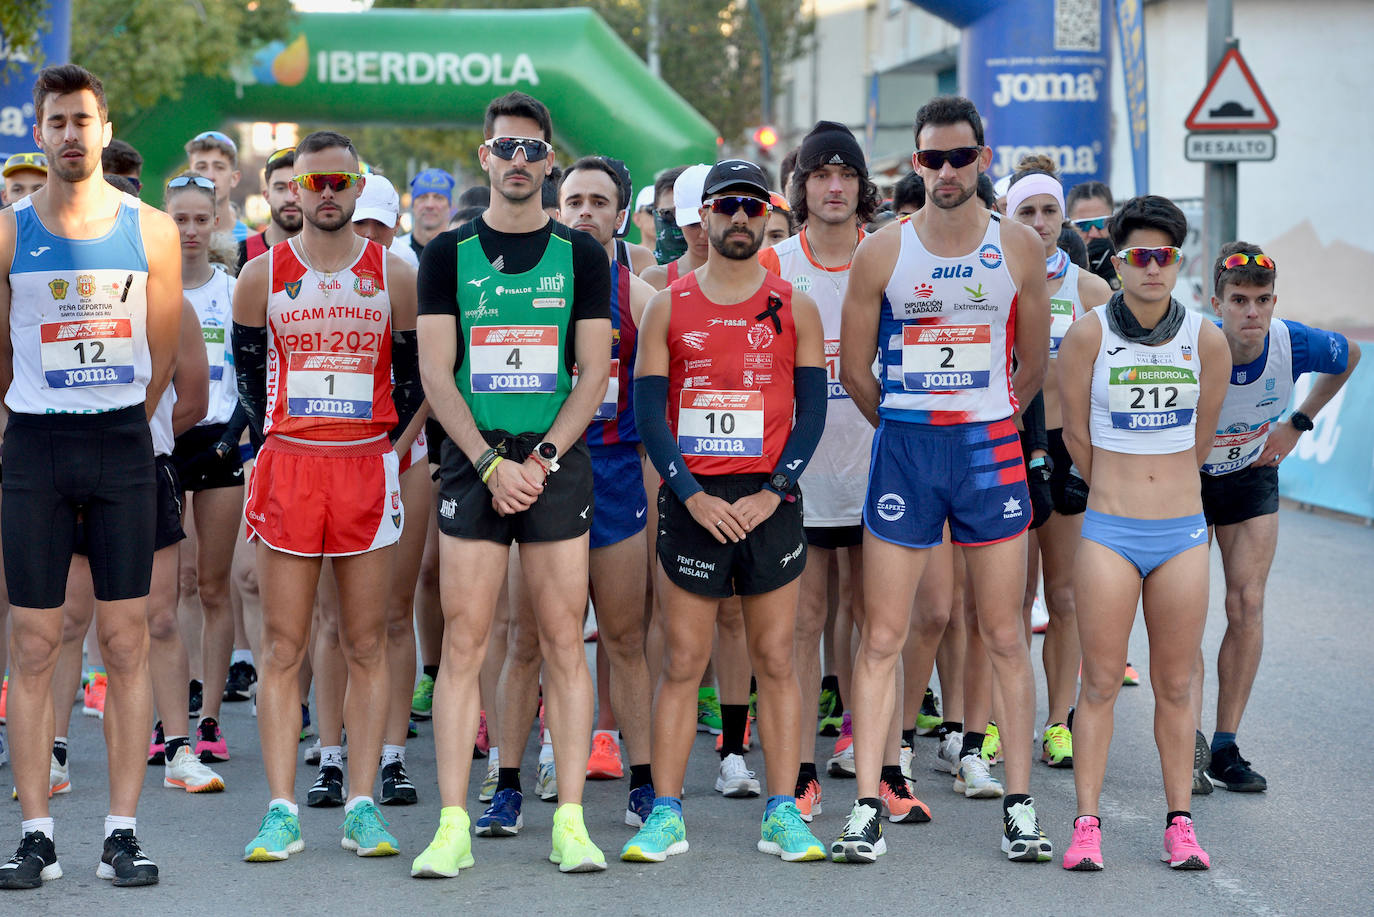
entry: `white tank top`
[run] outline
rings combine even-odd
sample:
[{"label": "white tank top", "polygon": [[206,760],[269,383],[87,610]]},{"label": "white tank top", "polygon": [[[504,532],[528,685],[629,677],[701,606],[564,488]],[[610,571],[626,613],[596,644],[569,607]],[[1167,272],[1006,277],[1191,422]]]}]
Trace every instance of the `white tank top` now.
[{"label": "white tank top", "polygon": [[199,287],[184,290],[185,297],[192,303],[200,323],[209,365],[209,394],[206,417],[197,426],[227,423],[237,403],[237,389],[231,343],[229,337],[232,324],[232,295],[236,280],[216,264],[211,279]]},{"label": "white tank top", "polygon": [[152,371],[146,333],[148,263],[141,236],[138,199],[123,193],[113,226],[105,235],[94,239],[70,239],[52,234],[41,222],[28,197],[13,206],[17,229],[13,261],[8,273],[11,291],[10,336],[13,355],[13,379],[4,401],[10,411],[29,414],[107,412],[143,403]]},{"label": "white tank top", "polygon": [[1155,347],[1131,343],[1112,332],[1107,319],[1107,305],[1092,309],[1102,327],[1102,339],[1092,372],[1090,425],[1091,445],[1113,452],[1131,454],[1171,454],[1195,448],[1195,412],[1199,397],[1200,356],[1197,344],[1202,319],[1199,313],[1188,311],[1178,332],[1171,341]]},{"label": "white tank top", "polygon": [[1010,384],[1017,289],[1005,264],[1000,235],[1000,218],[993,214],[982,239],[970,253],[954,258],[935,256],[925,249],[909,219],[900,225],[900,253],[883,295],[878,342],[882,368],[882,395],[878,411],[883,418],[919,423],[942,424],[989,422],[1010,417],[1018,406]]},{"label": "white tank top", "polygon": [[1055,359],[1062,340],[1072,323],[1083,316],[1084,312],[1079,293],[1078,284],[1080,269],[1076,264],[1070,262],[1059,289],[1051,297],[1050,359]]},{"label": "white tank top", "polygon": [[774,246],[782,279],[792,282],[793,288],[811,296],[817,303],[823,326],[828,391],[827,410],[824,430],[804,477],[804,523],[808,526],[830,527],[860,524],[868,476],[873,428],[856,407],[840,381],[839,348],[841,310],[849,276],[849,265],[834,269],[823,268],[811,258],[804,231]]},{"label": "white tank top", "polygon": [[1212,475],[1223,475],[1246,468],[1260,455],[1273,425],[1289,403],[1293,389],[1292,358],[1292,342],[1288,326],[1280,319],[1272,319],[1268,333],[1266,362],[1258,375],[1238,381],[1233,372],[1221,410],[1212,447],[1202,467],[1203,472]]},{"label": "white tank top", "polygon": [[149,421],[154,454],[156,456],[170,456],[175,445],[172,422],[173,409],[177,399],[173,385],[169,383],[159,401],[158,405]]}]

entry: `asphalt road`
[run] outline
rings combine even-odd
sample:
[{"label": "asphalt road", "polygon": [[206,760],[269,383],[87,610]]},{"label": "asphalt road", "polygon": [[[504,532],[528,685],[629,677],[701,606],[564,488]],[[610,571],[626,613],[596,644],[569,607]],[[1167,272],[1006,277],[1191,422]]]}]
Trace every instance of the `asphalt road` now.
[{"label": "asphalt road", "polygon": [[[117,890],[95,877],[106,805],[103,745],[97,720],[75,715],[71,741],[73,792],[52,804],[65,877],[34,892],[12,892],[0,897],[1,913],[355,914],[420,913],[436,909],[513,914],[907,913],[1150,914],[1159,912],[1237,914],[1334,914],[1363,912],[1371,886],[1364,848],[1372,829],[1368,798],[1374,743],[1368,700],[1374,628],[1374,528],[1284,507],[1279,550],[1269,587],[1266,655],[1240,737],[1241,748],[1271,786],[1266,794],[1217,793],[1193,800],[1199,837],[1213,859],[1210,872],[1177,873],[1158,862],[1165,810],[1151,730],[1152,709],[1144,628],[1134,631],[1131,657],[1145,677],[1142,687],[1122,689],[1102,811],[1107,871],[1068,874],[1057,865],[1073,816],[1072,774],[1036,765],[1031,779],[1040,817],[1057,850],[1054,864],[1009,864],[998,849],[998,803],[955,796],[949,777],[933,772],[934,740],[917,739],[917,793],[934,811],[930,825],[887,825],[889,854],[870,867],[784,863],[755,851],[762,801],[722,799],[712,789],[717,761],[705,736],[699,736],[688,773],[686,806],[691,852],[660,865],[626,864],[613,858],[631,831],[621,823],[627,782],[590,783],[587,794],[587,826],[612,861],[606,873],[563,876],[546,860],[554,806],[526,795],[524,832],[514,839],[473,839],[477,866],[453,880],[421,882],[408,877],[409,860],[427,844],[437,823],[438,803],[429,726],[410,745],[408,765],[422,797],[418,807],[384,809],[404,852],[400,857],[362,860],[339,848],[341,810],[301,809],[307,851],[285,863],[245,864],[239,858],[268,801],[249,705],[226,705],[223,723],[234,759],[219,768],[230,788],[224,794],[194,797],[161,787],[161,769],[151,767],[139,814],[139,836],[162,869],[160,886]],[[853,782],[823,778],[825,810],[812,827],[827,844],[837,833],[853,799]],[[1213,660],[1224,626],[1219,558],[1213,553],[1212,612],[1204,643]],[[4,802],[4,832],[17,835],[18,805]],[[314,770],[302,765],[296,788],[302,802]],[[534,743],[523,764],[527,790],[533,790]],[[817,756],[823,763],[833,740],[819,738]],[[762,773],[762,755],[755,749],[750,764]]]}]

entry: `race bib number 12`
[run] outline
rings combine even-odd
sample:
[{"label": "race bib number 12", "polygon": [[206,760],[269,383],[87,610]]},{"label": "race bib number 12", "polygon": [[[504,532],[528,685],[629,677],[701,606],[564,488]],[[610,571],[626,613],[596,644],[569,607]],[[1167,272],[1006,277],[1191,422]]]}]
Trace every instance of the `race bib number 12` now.
[{"label": "race bib number 12", "polygon": [[131,320],[127,318],[85,319],[45,323],[40,328],[41,360],[46,384],[51,388],[62,388],[133,383],[134,379],[134,353]]}]

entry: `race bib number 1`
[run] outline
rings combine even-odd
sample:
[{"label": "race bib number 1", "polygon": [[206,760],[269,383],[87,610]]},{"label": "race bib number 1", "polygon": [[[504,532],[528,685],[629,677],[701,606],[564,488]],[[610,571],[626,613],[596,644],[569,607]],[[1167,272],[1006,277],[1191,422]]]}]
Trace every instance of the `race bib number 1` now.
[{"label": "race bib number 1", "polygon": [[716,456],[761,457],[764,431],[764,397],[762,392],[731,392],[683,390],[681,394],[677,428],[679,448],[684,456]]},{"label": "race bib number 1", "polygon": [[849,396],[840,379],[839,369],[840,355],[840,341],[836,339],[826,339],[824,343],[826,363],[827,385],[827,396],[829,400],[848,399]]},{"label": "race bib number 1", "polygon": [[287,382],[288,416],[307,418],[323,417],[360,420],[372,419],[375,356],[371,354],[332,353],[297,351],[289,355]]},{"label": "race bib number 1", "polygon": [[1113,428],[1127,430],[1154,430],[1174,428],[1191,424],[1199,396],[1198,380],[1193,370],[1179,366],[1139,366],[1109,367],[1108,386],[1108,404]]},{"label": "race bib number 1", "polygon": [[557,385],[559,353],[559,334],[557,326],[479,326],[472,329],[469,367],[471,388],[474,393],[555,393]]},{"label": "race bib number 1", "polygon": [[51,388],[61,388],[132,383],[134,379],[134,351],[130,318],[90,319],[44,323],[40,329],[41,360],[46,383]]},{"label": "race bib number 1", "polygon": [[902,368],[904,387],[907,392],[940,393],[985,389],[989,386],[991,359],[990,325],[907,325],[903,327]]}]

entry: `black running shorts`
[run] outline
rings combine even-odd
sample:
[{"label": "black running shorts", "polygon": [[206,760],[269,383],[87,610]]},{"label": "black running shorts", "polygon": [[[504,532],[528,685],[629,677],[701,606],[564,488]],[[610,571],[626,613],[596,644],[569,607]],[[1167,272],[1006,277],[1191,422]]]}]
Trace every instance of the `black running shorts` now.
[{"label": "black running shorts", "polygon": [[[689,510],[665,484],[660,486],[658,497],[659,525],[656,552],[666,574],[673,583],[697,595],[720,598],[766,594],[784,586],[800,576],[805,565],[807,543],[803,525],[803,505],[800,493],[794,489],[795,501],[781,501],[773,514],[739,542],[720,543],[693,518]],[[758,473],[737,475],[697,476],[704,492],[730,503],[759,491],[770,476]]]},{"label": "black running shorts", "polygon": [[[444,534],[462,538],[497,542],[501,544],[563,541],[577,538],[589,531],[594,507],[592,465],[586,443],[579,439],[566,455],[559,458],[559,469],[548,475],[543,493],[528,510],[504,517],[491,506],[491,490],[480,479],[470,461],[451,439],[444,438],[439,476],[438,528]],[[497,431],[482,433],[489,444],[509,460],[523,462],[541,439],[535,434],[525,434],[517,437]]]},{"label": "black running shorts", "polygon": [[1202,473],[1201,491],[1204,514],[1209,525],[1234,525],[1260,516],[1277,513],[1279,504],[1278,467],[1273,465],[1259,466],[1252,464],[1237,471],[1218,476]]},{"label": "black running shorts", "polygon": [[3,530],[5,570],[11,605],[27,608],[59,608],[64,602],[68,570],[76,541],[78,517],[82,518],[89,547],[95,598],[103,602],[145,597],[149,591],[156,531],[157,491],[151,435],[142,404],[101,414],[11,414],[3,443],[4,481],[0,520]]},{"label": "black running shorts", "polygon": [[196,492],[210,489],[243,486],[245,482],[239,448],[233,448],[222,458],[215,453],[214,448],[224,433],[226,423],[192,427],[176,438],[172,456],[180,483],[185,491]]},{"label": "black running shorts", "polygon": [[806,540],[809,546],[814,548],[831,550],[861,546],[863,541],[863,527],[861,523],[847,526],[808,526],[804,529]]}]

